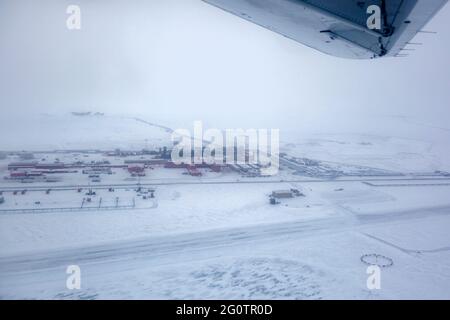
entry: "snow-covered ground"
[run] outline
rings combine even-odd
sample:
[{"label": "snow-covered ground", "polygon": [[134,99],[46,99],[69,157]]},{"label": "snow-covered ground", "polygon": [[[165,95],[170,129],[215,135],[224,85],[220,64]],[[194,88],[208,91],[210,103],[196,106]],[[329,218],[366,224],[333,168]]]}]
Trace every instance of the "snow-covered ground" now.
[{"label": "snow-covered ground", "polygon": [[2,137],[0,144],[0,151],[16,151],[25,150],[29,151],[56,150],[72,150],[89,149],[112,150],[116,148],[140,150],[144,148],[155,148],[166,146],[170,143],[170,133],[163,128],[150,125],[136,120],[135,116],[115,115],[105,115],[92,113],[91,115],[81,116],[70,114],[62,114],[12,115],[0,118],[0,133]]},{"label": "snow-covered ground", "polygon": [[[407,192],[400,188],[372,188],[359,182],[343,184],[337,182],[330,184],[306,184],[302,186],[307,197],[285,200],[281,206],[268,206],[267,195],[274,185],[218,185],[212,191],[210,186],[162,186],[157,188],[158,207],[146,210],[1,215],[0,294],[2,298],[76,298],[212,298],[308,299],[339,298],[366,299],[431,298],[450,299],[450,256],[448,227],[450,223],[450,187],[408,187]],[[394,266],[382,271],[382,290],[370,291],[366,288],[366,267],[359,259],[365,253],[382,254],[394,259]],[[65,288],[65,268],[73,263],[81,266],[83,280],[82,291],[70,291]]]},{"label": "snow-covered ground", "polygon": [[[449,215],[430,210],[426,212],[429,216],[412,219],[385,220],[373,225],[369,224],[361,226],[344,223],[340,220],[313,220],[306,223],[288,223],[263,227],[222,231],[214,231],[133,241],[123,241],[102,246],[73,250],[54,251],[47,254],[38,254],[13,258],[1,258],[2,281],[1,288],[1,298],[94,299],[127,298],[186,299],[326,299],[330,298],[347,299],[449,299],[449,290],[450,250],[438,246],[448,242],[448,234],[442,230],[435,234],[435,225],[449,225]],[[381,270],[381,290],[371,291],[366,288],[366,266],[359,261],[362,254],[377,253],[393,258],[394,267]],[[401,235],[403,241],[411,239],[416,242],[426,241],[430,250],[425,252],[406,251],[401,247],[404,243],[379,241],[372,236],[382,237],[397,232]],[[82,289],[77,292],[65,289],[65,267],[76,262],[82,269]],[[412,247],[407,249],[418,250],[424,247]]]},{"label": "snow-covered ground", "polygon": [[[281,207],[269,206],[268,196],[275,187],[271,185],[255,185],[215,185],[213,189],[209,185],[161,186],[156,189],[156,207],[149,209],[145,208],[153,206],[153,200],[142,200],[138,203],[142,208],[124,211],[47,213],[43,214],[0,214],[1,254],[22,252],[30,252],[38,250],[87,245],[116,240],[151,237],[170,234],[249,226],[253,225],[306,220],[341,215],[317,193],[307,190],[307,197],[286,200]],[[74,192],[55,191],[56,199],[66,198],[69,206],[79,205],[81,200],[70,203],[69,199],[84,197]],[[96,198],[112,196],[106,191],[100,191]],[[32,198],[37,196],[40,200],[44,195],[30,193],[24,197]],[[275,186],[282,189],[290,186],[284,184]],[[246,201],[241,201],[244,194]],[[62,205],[61,200],[57,205]],[[16,199],[23,197],[18,195]]]},{"label": "snow-covered ground", "polygon": [[[100,202],[113,205],[117,196],[122,204],[136,203],[133,209],[27,213],[3,212],[0,216],[0,298],[89,299],[129,298],[182,299],[332,299],[450,299],[450,179],[444,176],[433,176],[434,172],[449,170],[445,139],[408,139],[404,136],[381,137],[363,134],[296,135],[282,132],[282,147],[289,155],[325,161],[329,164],[364,166],[405,174],[397,177],[342,177],[335,179],[294,175],[292,170],[283,167],[278,176],[269,178],[244,178],[231,171],[216,173],[203,170],[203,177],[186,176],[184,169],[167,169],[156,166],[140,179],[130,177],[126,170],[119,168],[111,175],[103,175],[101,185],[128,184],[113,191],[98,188],[90,206],[94,207]],[[95,149],[100,150],[157,148],[167,145],[171,135],[167,129],[146,124],[131,117],[107,116],[42,116],[38,126],[55,126],[42,136],[11,125],[3,128],[9,139],[2,139],[1,150]],[[90,184],[89,178],[79,172],[61,175],[61,181],[50,184],[53,189],[50,194],[27,184],[28,192],[14,195],[11,190],[4,192],[5,201],[0,209],[23,209],[38,206],[49,208],[79,207],[86,194],[77,192],[74,186]],[[360,259],[363,254],[380,254],[393,259],[394,266],[381,270],[381,290],[369,290],[366,285],[368,268]],[[78,160],[105,160],[102,152],[84,156],[75,152],[53,154],[48,152],[40,154],[48,162]],[[268,199],[272,190],[299,189],[306,196],[282,200],[279,205],[270,205]],[[66,267],[79,264],[81,271],[81,290],[66,289]],[[142,199],[133,186],[139,182],[155,189],[155,199]],[[1,179],[0,189],[25,188],[23,183]],[[18,160],[16,156],[8,156],[0,162],[0,173],[7,176],[7,163]],[[36,126],[35,122],[23,122],[20,126]],[[124,159],[108,159],[119,163]]]}]

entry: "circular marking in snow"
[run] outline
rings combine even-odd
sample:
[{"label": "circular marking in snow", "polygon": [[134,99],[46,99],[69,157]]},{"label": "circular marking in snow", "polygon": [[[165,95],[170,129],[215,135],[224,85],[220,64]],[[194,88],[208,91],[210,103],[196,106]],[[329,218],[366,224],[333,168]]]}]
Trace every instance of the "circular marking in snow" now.
[{"label": "circular marking in snow", "polygon": [[367,265],[375,265],[380,267],[381,268],[387,268],[393,266],[394,262],[393,259],[390,258],[383,255],[377,254],[363,254],[360,259],[363,263]]}]

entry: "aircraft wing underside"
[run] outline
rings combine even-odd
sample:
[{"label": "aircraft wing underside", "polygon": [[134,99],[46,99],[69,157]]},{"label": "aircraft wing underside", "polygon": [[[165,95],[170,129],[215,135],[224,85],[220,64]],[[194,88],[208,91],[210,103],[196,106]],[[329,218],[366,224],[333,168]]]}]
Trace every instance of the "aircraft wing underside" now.
[{"label": "aircraft wing underside", "polygon": [[[445,4],[448,0],[371,0],[367,1],[349,0],[203,0],[206,2],[266,28],[301,43],[325,53],[343,58],[366,59],[387,56],[398,56],[408,43]],[[367,26],[367,20],[370,15],[366,9],[371,5],[376,5],[381,8],[382,28],[378,30],[370,30]]]}]

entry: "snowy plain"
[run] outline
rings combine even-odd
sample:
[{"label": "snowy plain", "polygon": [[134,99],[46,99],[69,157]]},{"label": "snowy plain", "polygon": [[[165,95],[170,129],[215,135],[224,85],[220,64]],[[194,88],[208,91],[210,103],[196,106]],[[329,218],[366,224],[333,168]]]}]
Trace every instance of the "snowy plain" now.
[{"label": "snowy plain", "polygon": [[[368,185],[363,176],[351,179],[313,179],[292,174],[284,167],[279,176],[267,181],[255,180],[250,182],[233,172],[215,173],[204,171],[202,178],[186,176],[181,169],[167,170],[158,166],[141,183],[154,184],[156,199],[148,201],[140,199],[134,210],[0,214],[0,298],[5,299],[111,299],[115,298],[194,299],[450,299],[450,188],[448,178],[440,177],[438,181],[416,180],[423,175],[433,179],[434,172],[449,170],[445,134],[437,140],[409,139],[402,135],[385,138],[366,134],[298,134],[287,132],[282,137],[282,150],[290,155],[343,164],[360,165],[403,173],[413,181],[372,181]],[[45,137],[38,134],[41,130],[29,131],[4,126],[1,151],[23,150],[51,152],[60,149],[96,149],[100,150],[158,148],[170,143],[170,130],[136,121],[135,117],[113,116],[81,118],[70,116],[42,116],[38,126],[52,127],[53,117],[58,119],[52,133]],[[37,199],[47,206],[78,205],[83,196],[72,190],[53,191],[49,198],[41,191],[31,191],[15,197],[5,192],[5,208],[33,206]],[[391,268],[382,269],[381,290],[367,290],[367,266],[360,261],[362,255],[372,253],[389,257],[395,262]],[[306,197],[283,200],[279,206],[269,206],[268,196],[275,189],[299,188]],[[73,264],[80,265],[82,272],[82,288],[78,292],[66,289],[66,267]],[[111,202],[117,196],[129,203],[136,193],[131,188],[117,189],[113,195],[106,190],[99,190],[97,196]],[[114,175],[105,177],[103,183],[134,183],[121,168]],[[88,183],[77,176],[69,174],[53,186]],[[15,182],[2,180],[0,188],[23,187]],[[7,165],[11,157],[0,161],[1,175],[7,175]],[[63,162],[74,156],[58,154]],[[66,129],[68,134],[57,134]]]}]

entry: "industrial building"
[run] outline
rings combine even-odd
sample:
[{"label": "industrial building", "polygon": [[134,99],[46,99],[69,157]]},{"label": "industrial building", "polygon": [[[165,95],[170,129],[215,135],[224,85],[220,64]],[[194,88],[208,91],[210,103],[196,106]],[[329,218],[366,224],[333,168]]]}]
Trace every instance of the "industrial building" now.
[{"label": "industrial building", "polygon": [[229,167],[229,168],[245,177],[260,177],[262,176],[261,169],[260,165],[256,164],[231,164],[227,166]]},{"label": "industrial building", "polygon": [[34,168],[39,163],[35,161],[33,162],[16,162],[8,164],[8,170],[29,169]]},{"label": "industrial building", "polygon": [[186,166],[186,168],[188,172],[189,175],[194,176],[202,176],[202,174],[197,168],[195,165],[190,165]]},{"label": "industrial building", "polygon": [[132,159],[126,160],[123,162],[127,165],[138,164],[150,166],[153,165],[164,165],[169,162],[167,161],[169,160],[156,158],[154,159]]},{"label": "industrial building", "polygon": [[109,167],[90,167],[92,168],[82,170],[83,175],[84,174],[88,174],[90,175],[95,174],[99,175],[100,174],[108,174],[108,175],[112,174],[112,169]]},{"label": "industrial building", "polygon": [[164,166],[165,168],[172,169],[186,169],[188,174],[192,176],[200,176],[203,174],[198,170],[201,169],[209,169],[213,172],[217,173],[222,171],[222,166],[215,164],[206,164],[206,163],[190,165],[192,164],[176,164],[172,162],[167,162]]},{"label": "industrial building", "polygon": [[133,176],[145,176],[145,167],[136,165],[131,165],[129,166],[128,167],[128,172]]},{"label": "industrial building", "polygon": [[272,192],[271,197],[277,199],[285,199],[303,196],[305,195],[302,193],[297,189],[291,189],[289,190],[276,190]]},{"label": "industrial building", "polygon": [[280,199],[293,198],[294,196],[292,191],[290,190],[277,190],[272,192],[271,197],[278,199]]}]

